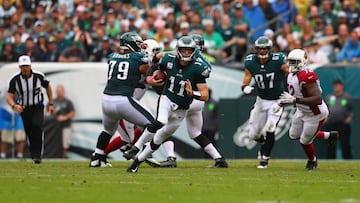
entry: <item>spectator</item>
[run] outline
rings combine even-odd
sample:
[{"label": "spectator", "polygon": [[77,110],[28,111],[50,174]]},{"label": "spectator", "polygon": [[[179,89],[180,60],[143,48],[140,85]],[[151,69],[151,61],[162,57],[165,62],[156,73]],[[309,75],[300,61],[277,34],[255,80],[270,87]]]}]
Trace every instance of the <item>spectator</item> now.
[{"label": "spectator", "polygon": [[54,100],[54,104],[56,112],[56,117],[57,121],[61,123],[62,131],[62,143],[63,151],[62,158],[67,158],[67,155],[71,140],[72,134],[72,130],[71,126],[73,117],[75,116],[75,112],[73,104],[71,100],[66,97],[65,96],[65,90],[63,86],[59,84],[56,88],[56,93],[57,97]]},{"label": "spectator", "polygon": [[337,29],[337,36],[334,42],[333,41],[334,52],[336,56],[340,51],[347,41],[349,37],[349,29],[347,25],[348,24],[340,24]]},{"label": "spectator", "polygon": [[[223,59],[225,59],[231,56],[235,57],[236,52],[237,53],[235,50],[240,44],[239,45],[240,39],[236,36],[236,32],[234,28],[231,23],[230,17],[226,14],[222,16],[222,20],[221,27],[216,30],[222,37],[224,40],[224,48],[222,56]],[[246,41],[244,40],[242,40],[242,46],[246,46]]]},{"label": "spectator", "polygon": [[46,61],[51,62],[57,62],[60,54],[57,49],[57,46],[55,37],[51,36],[47,41],[47,46],[48,50],[46,56],[47,56]]},{"label": "spectator", "polygon": [[47,57],[48,52],[47,41],[47,37],[45,32],[40,32],[42,33],[39,33],[36,44],[35,45],[35,52],[37,56],[36,61],[40,61],[42,62],[47,60],[48,56]]},{"label": "spectator", "polygon": [[101,41],[101,45],[99,49],[97,50],[96,51],[92,57],[94,59],[90,58],[91,61],[106,62],[109,55],[109,54],[113,52],[113,48],[112,50],[109,37],[105,36],[104,36]]},{"label": "spectator", "polygon": [[335,13],[333,12],[333,8],[332,1],[328,0],[323,0],[322,3],[322,10],[321,15],[324,19],[325,24],[330,24],[334,26],[335,28],[337,25],[337,17]]},{"label": "spectator", "polygon": [[203,21],[204,29],[204,33],[203,35],[205,44],[204,47],[206,51],[207,54],[218,59],[223,59],[222,56],[223,49],[224,45],[224,40],[220,34],[214,30],[214,25],[212,20],[208,19],[204,19]]},{"label": "spectator", "polygon": [[[57,52],[61,53],[64,50],[72,45],[72,38],[66,38],[64,30],[65,29],[59,28],[58,27],[57,32],[55,35],[56,39]],[[67,23],[66,24],[65,22],[64,27],[66,27]]]},{"label": "spectator", "polygon": [[245,0],[244,7],[243,6],[244,14],[245,18],[249,19],[249,27],[251,31],[254,31],[253,35],[252,35],[250,40],[252,44],[257,38],[258,38],[263,35],[264,32],[267,28],[267,26],[263,27],[263,25],[266,25],[267,21],[264,14],[262,10],[259,6],[254,5],[254,0]]},{"label": "spectator", "polygon": [[14,141],[15,139],[17,145],[16,150],[16,158],[23,158],[24,153],[25,141],[25,135],[24,128],[21,116],[13,111],[10,106],[6,102],[6,91],[2,91],[0,94],[0,120],[1,142],[1,149],[0,158],[6,158],[8,144],[15,144]]},{"label": "spectator", "polygon": [[348,4],[342,9],[346,12],[347,19],[347,23],[350,28],[355,28],[359,26],[360,26],[359,17],[360,19],[360,5],[358,1],[356,0],[347,0]]},{"label": "spectator", "polygon": [[360,43],[356,28],[350,33],[350,37],[340,51],[340,52],[336,57],[336,61],[340,62],[349,63],[356,63],[360,61]]},{"label": "spectator", "polygon": [[[351,131],[351,127],[350,125],[353,115],[352,109],[353,105],[353,97],[344,91],[344,83],[340,80],[335,80],[333,83],[333,93],[329,94],[326,99],[327,104],[329,109],[329,115],[324,127],[327,130],[335,130],[339,132],[339,137],[341,145],[342,155],[342,159],[352,159],[352,153],[350,140]],[[336,159],[336,145],[332,146],[329,146],[328,151],[328,159]]]},{"label": "spectator", "polygon": [[81,43],[79,41],[75,41],[72,46],[69,47],[62,51],[59,57],[59,62],[82,62],[87,60],[87,56],[85,50],[84,51],[81,47]]},{"label": "spectator", "polygon": [[288,48],[289,43],[288,39],[290,38],[292,39],[291,25],[287,23],[283,25],[282,29],[280,34],[276,36],[276,44],[278,45],[281,52],[288,52],[289,49]]},{"label": "spectator", "polygon": [[329,59],[326,53],[320,49],[321,46],[317,40],[314,40],[309,46],[305,47],[305,49],[307,52],[307,59],[309,63],[310,64],[314,63],[319,64],[327,64],[329,63]]},{"label": "spectator", "polygon": [[244,13],[242,5],[240,3],[236,3],[234,6],[234,11],[232,15],[231,16],[231,23],[236,31],[236,35],[239,41],[238,42],[235,59],[237,61],[241,61],[247,50],[247,36],[249,29],[249,20],[244,17]]},{"label": "spectator", "polygon": [[89,32],[85,31],[80,31],[76,33],[74,39],[74,43],[78,41],[79,41],[81,45],[81,49],[82,49],[86,52],[86,56],[90,56],[93,52],[93,41],[91,37]]},{"label": "spectator", "polygon": [[16,61],[18,56],[16,52],[15,52],[12,44],[10,40],[8,39],[6,39],[3,45],[3,49],[0,53],[0,61],[3,62],[14,62]]},{"label": "spectator", "polygon": [[[268,0],[258,0],[258,4],[259,6],[262,10],[265,16],[265,17],[268,22],[275,19],[276,18],[278,14],[276,13],[272,7],[271,2],[270,4]],[[275,21],[269,25],[269,28],[272,30],[277,30],[278,23],[277,21],[279,20],[277,20]]]}]

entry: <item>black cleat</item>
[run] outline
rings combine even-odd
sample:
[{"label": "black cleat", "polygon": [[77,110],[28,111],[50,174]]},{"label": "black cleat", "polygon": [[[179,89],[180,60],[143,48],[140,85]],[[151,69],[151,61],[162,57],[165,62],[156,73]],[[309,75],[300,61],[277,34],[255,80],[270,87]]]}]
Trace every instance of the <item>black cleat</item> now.
[{"label": "black cleat", "polygon": [[177,166],[176,161],[176,157],[169,156],[168,158],[167,156],[167,160],[160,163],[160,167],[164,168],[168,167],[169,168],[176,168]]},{"label": "black cleat", "polygon": [[123,153],[126,151],[130,150],[132,146],[131,144],[126,144],[122,146],[118,149]]},{"label": "black cleat", "polygon": [[92,167],[112,167],[112,166],[107,160],[106,155],[96,154],[98,153],[93,153],[90,159],[90,161],[89,166]]},{"label": "black cleat", "polygon": [[338,140],[339,135],[338,131],[332,131],[331,130],[330,135],[328,139],[328,142],[329,146],[335,146],[336,144],[337,138]]},{"label": "black cleat", "polygon": [[136,156],[139,151],[139,150],[136,146],[132,146],[130,150],[128,150],[123,153],[123,157],[127,159],[127,160],[134,159],[135,159]]},{"label": "black cleat", "polygon": [[137,172],[139,167],[142,162],[140,161],[136,158],[132,163],[127,169],[127,172],[131,173],[135,173]]},{"label": "black cleat", "polygon": [[40,158],[33,158],[33,163],[36,164],[40,164],[42,161],[42,159]]},{"label": "black cleat", "polygon": [[268,167],[268,163],[269,159],[261,159],[259,165],[256,167],[259,169],[266,169]]},{"label": "black cleat", "polygon": [[215,164],[212,166],[210,167],[215,168],[228,168],[228,165],[225,159],[223,158],[219,158],[215,159]]},{"label": "black cleat", "polygon": [[306,165],[306,169],[309,170],[313,170],[317,168],[317,160],[314,161],[308,160]]}]

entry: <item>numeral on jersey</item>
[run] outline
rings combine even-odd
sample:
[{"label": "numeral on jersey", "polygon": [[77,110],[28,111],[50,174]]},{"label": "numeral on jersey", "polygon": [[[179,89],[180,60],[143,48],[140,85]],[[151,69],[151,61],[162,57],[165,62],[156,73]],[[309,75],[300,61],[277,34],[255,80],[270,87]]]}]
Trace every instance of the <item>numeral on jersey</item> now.
[{"label": "numeral on jersey", "polygon": [[116,70],[116,66],[117,68],[116,78],[120,80],[126,80],[128,76],[129,66],[129,62],[123,61],[117,64],[117,63],[118,62],[113,60],[109,62],[110,64],[110,69],[108,73],[108,80],[110,80],[111,79],[113,75],[113,71]]},{"label": "numeral on jersey", "polygon": [[[176,94],[183,97],[184,96],[185,86],[185,81],[181,80],[179,83],[180,87],[179,92]],[[173,93],[175,93],[174,90],[175,82],[175,78],[174,76],[170,76],[169,81],[170,79],[170,84],[168,90]]]},{"label": "numeral on jersey", "polygon": [[[260,89],[264,89],[266,88],[266,84],[265,84],[263,75],[261,74],[256,74],[254,77],[255,80],[257,84]],[[270,89],[274,87],[274,80],[275,74],[273,71],[272,73],[268,73],[266,74],[266,78],[270,78],[269,79],[268,89],[269,87]]]}]

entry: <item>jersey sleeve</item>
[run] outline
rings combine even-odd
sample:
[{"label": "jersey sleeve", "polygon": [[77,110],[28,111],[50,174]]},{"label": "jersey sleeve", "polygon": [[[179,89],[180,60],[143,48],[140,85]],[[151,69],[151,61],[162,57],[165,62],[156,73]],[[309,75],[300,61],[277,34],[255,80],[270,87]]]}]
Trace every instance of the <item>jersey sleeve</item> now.
[{"label": "jersey sleeve", "polygon": [[316,82],[318,80],[318,76],[317,75],[314,71],[310,70],[303,70],[299,72],[298,71],[297,77],[298,75],[298,79],[300,83],[305,84]]}]

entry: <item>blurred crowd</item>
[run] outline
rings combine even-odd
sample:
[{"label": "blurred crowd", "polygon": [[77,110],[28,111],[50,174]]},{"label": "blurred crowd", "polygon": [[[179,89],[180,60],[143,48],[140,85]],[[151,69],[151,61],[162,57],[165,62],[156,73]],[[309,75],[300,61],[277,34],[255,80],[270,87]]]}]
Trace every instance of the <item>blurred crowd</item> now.
[{"label": "blurred crowd", "polygon": [[356,0],[182,0],[10,0],[0,0],[0,62],[11,62],[16,61],[19,55],[24,54],[31,56],[32,61],[63,62],[98,61],[105,61],[108,54],[119,49],[118,38],[123,32],[133,31],[139,33],[143,39],[154,39],[160,43],[164,51],[170,51],[175,49],[177,39],[184,35],[195,33],[200,34],[204,37],[206,54],[210,61],[216,63],[225,63],[233,61],[241,62],[247,53],[251,52],[253,43],[258,36],[266,35],[274,41],[274,50],[287,53],[294,48],[305,48],[308,52],[309,62],[326,64],[335,62],[348,63],[360,63],[360,3]]}]

